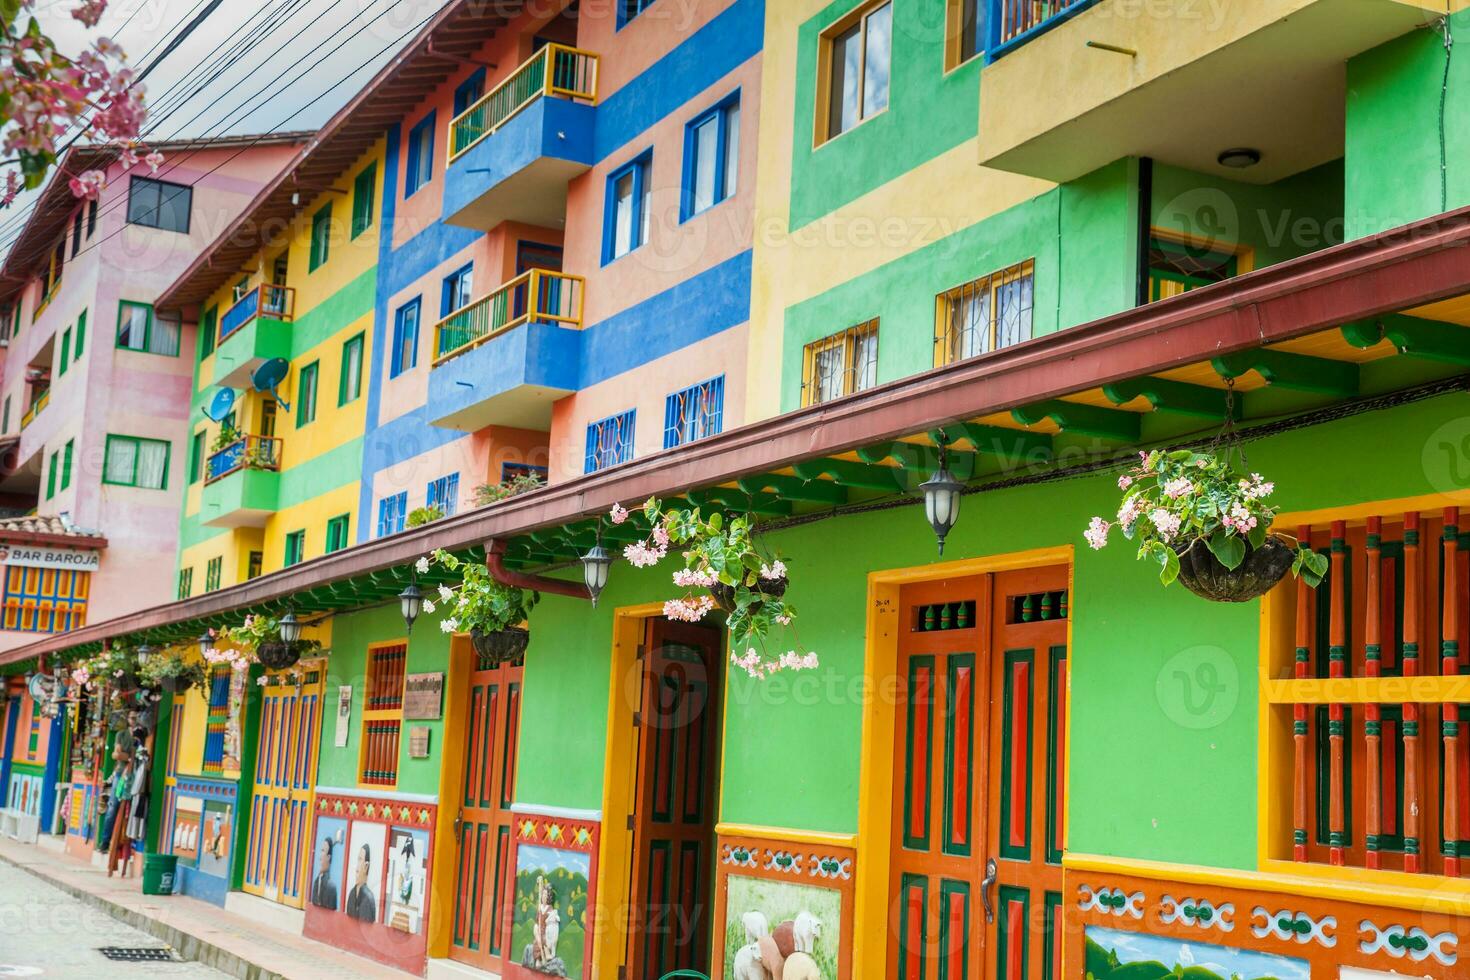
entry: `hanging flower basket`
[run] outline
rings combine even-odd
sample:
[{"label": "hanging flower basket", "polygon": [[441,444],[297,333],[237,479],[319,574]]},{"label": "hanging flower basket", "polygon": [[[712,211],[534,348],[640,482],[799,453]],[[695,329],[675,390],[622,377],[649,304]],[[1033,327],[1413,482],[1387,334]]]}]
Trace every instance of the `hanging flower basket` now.
[{"label": "hanging flower basket", "polygon": [[262,642],[256,647],[256,657],[260,664],[269,670],[282,670],[293,666],[300,660],[302,653],[300,645],[277,640]]},{"label": "hanging flower basket", "polygon": [[[727,613],[732,613],[737,609],[737,587],[717,582],[707,588],[720,609]],[[749,586],[750,590],[767,599],[781,599],[787,591],[789,580],[784,578],[774,580],[758,579],[754,585]]]},{"label": "hanging flower basket", "polygon": [[1176,546],[1175,551],[1179,558],[1179,582],[1191,592],[1207,600],[1221,602],[1249,602],[1267,593],[1291,571],[1297,553],[1288,543],[1271,534],[1260,547],[1248,549],[1242,562],[1234,569],[1228,569],[1201,538],[1186,545]]},{"label": "hanging flower basket", "polygon": [[513,628],[491,631],[484,631],[477,628],[471,628],[470,635],[473,647],[482,660],[494,666],[499,666],[509,663],[521,663],[529,644],[529,634],[527,630]]}]

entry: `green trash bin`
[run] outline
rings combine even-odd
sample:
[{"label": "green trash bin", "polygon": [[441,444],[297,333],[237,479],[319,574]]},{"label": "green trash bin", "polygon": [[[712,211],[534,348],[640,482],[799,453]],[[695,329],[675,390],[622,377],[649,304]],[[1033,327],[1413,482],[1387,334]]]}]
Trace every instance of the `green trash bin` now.
[{"label": "green trash bin", "polygon": [[177,864],[177,856],[152,853],[144,855],[142,879],[142,893],[149,895],[168,895],[173,893]]}]

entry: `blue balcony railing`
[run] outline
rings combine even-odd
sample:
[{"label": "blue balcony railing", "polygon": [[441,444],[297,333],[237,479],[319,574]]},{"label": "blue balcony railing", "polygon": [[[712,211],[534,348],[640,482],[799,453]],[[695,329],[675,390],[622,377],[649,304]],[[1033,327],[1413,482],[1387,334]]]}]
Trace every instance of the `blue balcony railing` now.
[{"label": "blue balcony railing", "polygon": [[207,459],[205,484],[214,482],[242,469],[280,470],[281,442],[279,438],[252,435],[241,435],[237,440],[213,454]]},{"label": "blue balcony railing", "polygon": [[986,62],[993,61],[1095,4],[1099,0],[988,0],[986,51]]},{"label": "blue balcony railing", "polygon": [[252,320],[261,315],[283,321],[292,321],[294,310],[294,288],[267,284],[262,284],[240,298],[225,314],[219,324],[218,341],[221,342]]}]

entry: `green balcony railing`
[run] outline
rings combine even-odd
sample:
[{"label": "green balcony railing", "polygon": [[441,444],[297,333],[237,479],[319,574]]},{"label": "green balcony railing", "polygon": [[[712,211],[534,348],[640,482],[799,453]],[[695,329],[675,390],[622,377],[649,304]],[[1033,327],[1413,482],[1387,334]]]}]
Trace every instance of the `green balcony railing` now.
[{"label": "green balcony railing", "polygon": [[548,44],[519,67],[516,71],[450,122],[450,162],[481,140],[492,134],[523,109],[541,97],[558,97],[591,103],[596,102],[599,59],[594,53],[558,44]]},{"label": "green balcony railing", "polygon": [[434,366],[438,365],[517,325],[530,322],[559,323],[579,330],[582,325],[582,302],[584,281],[581,277],[537,269],[533,269],[511,280],[493,292],[452,313],[436,324],[434,335]]}]

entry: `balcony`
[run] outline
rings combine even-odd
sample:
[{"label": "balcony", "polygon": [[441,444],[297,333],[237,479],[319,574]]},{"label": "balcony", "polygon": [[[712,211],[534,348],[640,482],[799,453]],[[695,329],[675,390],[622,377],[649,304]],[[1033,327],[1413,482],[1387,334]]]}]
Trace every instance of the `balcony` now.
[{"label": "balcony", "polygon": [[568,182],[589,169],[593,161],[593,131],[599,62],[597,54],[549,43],[506,79],[450,123],[450,163],[445,184],[443,219],[452,224],[486,231],[508,219],[552,228],[564,221]]},{"label": "balcony", "polygon": [[[1358,0],[1263,0],[1207,6],[1179,4],[1121,6],[1084,0],[1054,3],[989,0],[987,62],[980,81],[979,162],[984,166],[1057,182],[1071,181],[1123,157],[1148,156],[1167,164],[1248,183],[1269,184],[1343,156],[1347,60],[1417,28],[1428,15],[1410,3],[1363,3]],[[1227,169],[1217,161],[1222,150],[1246,146],[1260,151],[1261,161],[1248,169]]]},{"label": "balcony", "polygon": [[281,439],[256,435],[242,435],[235,441],[212,454],[207,460],[204,486],[201,497],[200,519],[204,525],[214,527],[263,527],[267,518],[276,511],[281,457]]},{"label": "balcony", "polygon": [[49,402],[50,388],[41,391],[34,399],[21,418],[20,427],[22,431],[45,409]]},{"label": "balcony", "polygon": [[216,385],[235,388],[246,386],[254,370],[267,359],[290,356],[291,324],[294,314],[294,288],[263,283],[241,297],[220,319],[212,382]]},{"label": "balcony", "polygon": [[549,429],[552,402],[574,391],[579,368],[584,283],[580,277],[533,269],[442,320],[434,329],[434,359],[429,381],[427,412],[432,425],[463,431],[477,431],[491,424],[545,431]]}]

